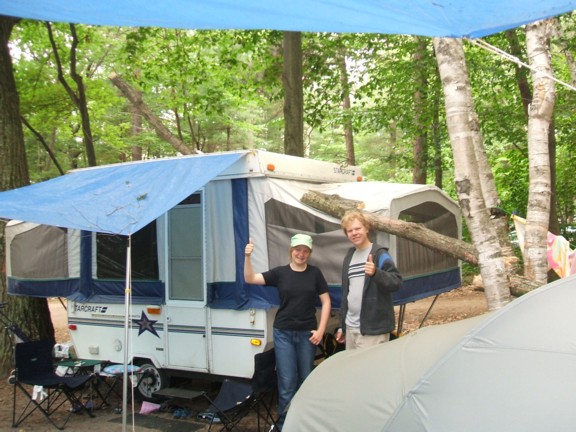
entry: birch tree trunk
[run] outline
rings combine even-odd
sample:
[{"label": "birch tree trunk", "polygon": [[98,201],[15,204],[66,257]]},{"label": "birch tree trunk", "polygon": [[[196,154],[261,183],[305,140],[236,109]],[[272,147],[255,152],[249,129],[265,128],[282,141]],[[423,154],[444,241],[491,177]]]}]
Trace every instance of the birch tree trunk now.
[{"label": "birch tree trunk", "polygon": [[475,114],[462,43],[461,39],[435,38],[434,43],[437,61],[444,92],[447,122],[454,158],[456,184],[459,202],[473,241],[479,255],[479,265],[489,309],[494,310],[506,305],[510,299],[509,283],[505,264],[501,254],[501,249],[495,228],[490,222],[490,216],[483,196],[474,141],[479,139],[475,134],[473,123]]},{"label": "birch tree trunk", "polygon": [[550,78],[552,71],[549,47],[552,24],[550,20],[543,20],[526,26],[526,41],[533,86],[533,95],[532,102],[529,108],[528,131],[529,166],[529,190],[524,252],[524,268],[526,277],[543,284],[547,283],[547,235],[549,223],[551,188],[550,162],[548,144],[549,132],[555,101],[555,82]]}]

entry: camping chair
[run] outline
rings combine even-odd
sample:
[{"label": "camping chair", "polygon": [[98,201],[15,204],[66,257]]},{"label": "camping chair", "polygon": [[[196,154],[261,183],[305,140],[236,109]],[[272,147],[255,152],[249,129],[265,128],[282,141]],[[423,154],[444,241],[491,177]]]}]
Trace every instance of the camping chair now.
[{"label": "camping chair", "polygon": [[206,412],[200,413],[199,418],[210,421],[209,431],[215,423],[222,423],[221,430],[231,431],[235,430],[240,431],[238,424],[248,413],[253,412],[257,415],[258,431],[261,430],[261,421],[266,426],[276,425],[271,409],[273,399],[276,393],[277,381],[275,367],[275,354],[274,349],[255,355],[255,367],[252,379],[248,381],[225,379],[218,394]]},{"label": "camping chair", "polygon": [[[52,342],[47,340],[36,341],[19,343],[15,345],[15,371],[9,382],[14,385],[13,394],[13,421],[12,426],[16,427],[31,415],[34,411],[38,410],[58,429],[63,429],[73,412],[80,412],[84,411],[93,417],[92,413],[82,403],[77,395],[84,387],[87,382],[92,379],[92,375],[70,376],[60,376],[55,373],[52,354],[53,348]],[[71,402],[71,407],[61,424],[57,423],[51,416],[67,401]],[[17,404],[17,388],[27,397],[28,402],[16,420]],[[34,386],[32,395],[26,386]]]}]

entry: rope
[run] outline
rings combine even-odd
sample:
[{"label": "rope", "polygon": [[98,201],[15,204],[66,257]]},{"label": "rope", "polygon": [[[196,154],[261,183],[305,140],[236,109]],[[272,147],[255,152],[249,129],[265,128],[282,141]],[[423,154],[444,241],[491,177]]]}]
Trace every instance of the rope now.
[{"label": "rope", "polygon": [[558,79],[552,75],[538,71],[533,68],[528,64],[523,62],[519,59],[508,53],[490,44],[483,40],[479,39],[465,39],[470,43],[486,50],[503,58],[533,71],[541,74],[546,77],[551,79],[560,84],[572,90],[576,91],[576,87],[563,81]]}]

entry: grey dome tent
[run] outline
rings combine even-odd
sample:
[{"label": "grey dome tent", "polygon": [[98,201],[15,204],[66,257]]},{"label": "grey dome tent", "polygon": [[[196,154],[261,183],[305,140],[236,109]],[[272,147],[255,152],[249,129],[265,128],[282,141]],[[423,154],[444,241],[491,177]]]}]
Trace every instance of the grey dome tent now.
[{"label": "grey dome tent", "polygon": [[344,352],[335,355],[320,364],[305,382],[292,401],[283,432],[342,431],[390,431],[407,432],[430,431],[449,432],[453,431],[480,432],[572,431],[576,429],[576,277],[572,276],[547,285],[515,300],[501,310],[446,325],[426,327],[399,339],[370,349]]}]

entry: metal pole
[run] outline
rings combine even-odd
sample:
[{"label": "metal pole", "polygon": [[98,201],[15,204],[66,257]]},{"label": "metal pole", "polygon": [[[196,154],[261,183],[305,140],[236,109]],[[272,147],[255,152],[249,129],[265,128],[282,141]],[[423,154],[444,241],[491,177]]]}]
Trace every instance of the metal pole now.
[{"label": "metal pole", "polygon": [[126,432],[127,424],[127,419],[128,373],[129,336],[130,316],[131,292],[131,236],[129,236],[128,241],[126,261],[126,275],[125,296],[125,300],[124,345],[123,377],[122,417],[122,431]]}]

